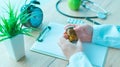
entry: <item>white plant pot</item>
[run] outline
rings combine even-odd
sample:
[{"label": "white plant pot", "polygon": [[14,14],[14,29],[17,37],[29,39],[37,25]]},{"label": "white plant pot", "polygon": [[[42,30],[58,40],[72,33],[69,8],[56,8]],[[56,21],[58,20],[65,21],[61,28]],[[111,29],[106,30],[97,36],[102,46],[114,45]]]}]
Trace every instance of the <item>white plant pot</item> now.
[{"label": "white plant pot", "polygon": [[24,42],[24,36],[20,34],[21,35],[18,35],[12,38],[5,40],[4,43],[6,47],[10,57],[17,61],[19,60],[24,56],[25,56]]}]

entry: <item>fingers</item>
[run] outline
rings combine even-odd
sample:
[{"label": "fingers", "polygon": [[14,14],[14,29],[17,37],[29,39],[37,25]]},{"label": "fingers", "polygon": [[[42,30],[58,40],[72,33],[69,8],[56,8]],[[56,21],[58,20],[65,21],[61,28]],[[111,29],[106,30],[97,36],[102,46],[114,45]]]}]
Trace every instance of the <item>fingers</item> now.
[{"label": "fingers", "polygon": [[63,37],[61,37],[60,40],[61,44],[65,43],[66,39]]},{"label": "fingers", "polygon": [[61,37],[59,43],[58,43],[61,48],[63,49],[65,47],[66,43],[67,40],[63,37]]},{"label": "fingers", "polygon": [[62,50],[63,48],[63,42],[61,41],[61,37],[60,40],[58,43],[58,45],[59,45]]},{"label": "fingers", "polygon": [[68,36],[66,32],[64,34],[64,38],[67,39],[68,39]]},{"label": "fingers", "polygon": [[78,26],[74,27],[74,30],[79,30],[80,28],[81,27]]},{"label": "fingers", "polygon": [[76,27],[78,25],[73,24],[69,24],[64,27],[65,31],[68,27],[73,26],[71,27]]},{"label": "fingers", "polygon": [[73,28],[75,29],[73,30],[77,31],[81,31],[85,29],[86,27],[87,29],[86,25],[80,25]]},{"label": "fingers", "polygon": [[58,42],[59,47],[63,50],[63,46],[62,46],[61,42]]}]

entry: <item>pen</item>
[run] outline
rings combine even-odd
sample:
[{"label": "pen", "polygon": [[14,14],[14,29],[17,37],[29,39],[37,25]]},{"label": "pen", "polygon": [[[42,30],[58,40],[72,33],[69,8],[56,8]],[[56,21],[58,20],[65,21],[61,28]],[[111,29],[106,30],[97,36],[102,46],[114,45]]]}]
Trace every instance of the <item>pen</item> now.
[{"label": "pen", "polygon": [[90,18],[87,17],[86,20],[91,22],[97,25],[101,25],[101,24],[95,21]]},{"label": "pen", "polygon": [[42,42],[47,33],[51,30],[51,27],[49,26],[47,26],[41,33],[38,38],[37,40],[40,42]]}]

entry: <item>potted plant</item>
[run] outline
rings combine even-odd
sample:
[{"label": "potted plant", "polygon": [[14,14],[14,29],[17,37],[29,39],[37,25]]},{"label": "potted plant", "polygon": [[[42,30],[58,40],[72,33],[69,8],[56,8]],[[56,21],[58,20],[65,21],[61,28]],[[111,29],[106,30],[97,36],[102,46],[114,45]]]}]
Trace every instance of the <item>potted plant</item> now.
[{"label": "potted plant", "polygon": [[25,56],[24,42],[24,38],[23,34],[31,36],[30,31],[31,33],[31,28],[24,27],[23,24],[27,22],[30,18],[30,14],[27,14],[26,11],[24,11],[20,13],[11,6],[10,2],[9,0],[9,4],[7,4],[8,9],[7,9],[6,13],[8,14],[4,17],[3,15],[1,18],[2,23],[1,21],[0,24],[0,42],[3,41],[3,42],[6,46],[9,54],[11,57],[17,61],[23,57],[24,56]]}]

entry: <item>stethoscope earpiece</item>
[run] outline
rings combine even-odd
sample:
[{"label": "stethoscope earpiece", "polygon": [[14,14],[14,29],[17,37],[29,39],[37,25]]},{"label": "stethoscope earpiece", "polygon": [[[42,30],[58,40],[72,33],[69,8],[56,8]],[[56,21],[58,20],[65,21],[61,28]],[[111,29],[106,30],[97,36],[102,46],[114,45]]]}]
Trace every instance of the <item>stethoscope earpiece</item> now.
[{"label": "stethoscope earpiece", "polygon": [[[82,5],[84,8],[91,10],[91,11],[96,12],[98,18],[100,18],[100,19],[106,19],[108,15],[108,12],[99,5],[89,0],[82,0]],[[96,7],[96,8],[93,8],[93,6]],[[98,11],[97,9],[99,9]],[[96,8],[98,8],[96,9]],[[100,11],[101,10],[101,11]]]},{"label": "stethoscope earpiece", "polygon": [[[100,18],[100,19],[106,19],[109,14],[106,10],[103,9],[100,5],[96,4],[96,3],[89,0],[81,0],[82,1],[82,4],[80,5],[86,9],[88,9],[96,13],[96,15],[95,16],[73,16],[66,13],[65,13],[59,9],[59,5],[62,2],[62,0],[58,0],[58,2],[56,3],[56,9],[61,14],[65,16],[70,17],[70,18],[80,18],[80,19],[85,19],[87,17],[87,18]],[[93,8],[93,6],[96,7],[96,8]],[[96,10],[99,9],[99,10]],[[96,9],[96,8],[98,8]]]}]

